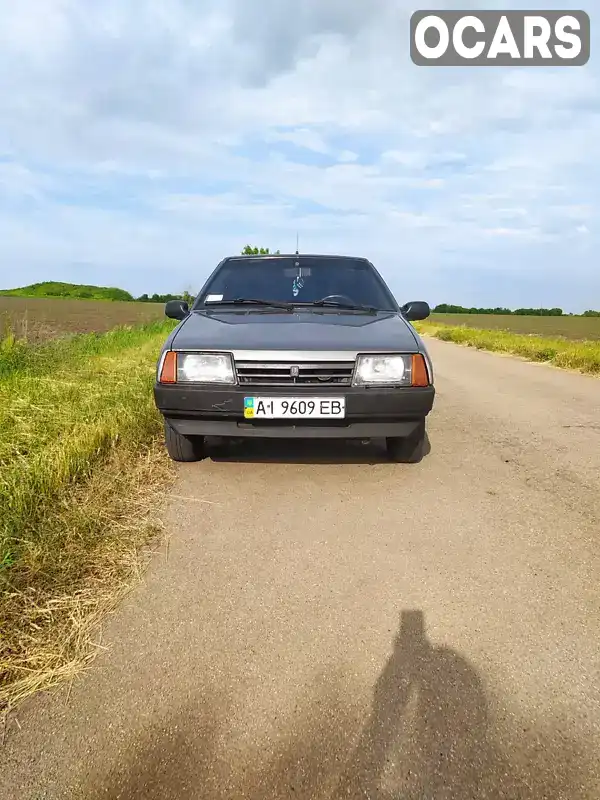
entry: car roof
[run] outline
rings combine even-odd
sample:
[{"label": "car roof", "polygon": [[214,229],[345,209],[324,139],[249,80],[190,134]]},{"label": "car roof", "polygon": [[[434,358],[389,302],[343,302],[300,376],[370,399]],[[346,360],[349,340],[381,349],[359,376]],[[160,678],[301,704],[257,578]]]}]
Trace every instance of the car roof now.
[{"label": "car roof", "polygon": [[372,263],[366,258],[361,256],[334,254],[304,253],[272,253],[268,254],[249,254],[228,256],[223,259],[224,261],[233,260],[254,260],[259,259],[266,260],[276,258],[315,258],[327,260],[345,260],[362,261],[366,263]]}]

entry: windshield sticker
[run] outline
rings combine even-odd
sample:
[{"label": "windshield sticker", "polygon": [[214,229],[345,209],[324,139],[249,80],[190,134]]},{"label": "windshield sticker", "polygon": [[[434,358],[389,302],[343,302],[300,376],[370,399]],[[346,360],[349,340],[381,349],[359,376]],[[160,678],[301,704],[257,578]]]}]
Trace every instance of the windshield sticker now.
[{"label": "windshield sticker", "polygon": [[304,279],[300,276],[298,276],[294,279],[292,289],[294,297],[298,296],[300,289],[302,289],[304,285]]},{"label": "windshield sticker", "polygon": [[204,302],[219,302],[223,300],[223,294],[211,294],[206,297],[206,301]]}]

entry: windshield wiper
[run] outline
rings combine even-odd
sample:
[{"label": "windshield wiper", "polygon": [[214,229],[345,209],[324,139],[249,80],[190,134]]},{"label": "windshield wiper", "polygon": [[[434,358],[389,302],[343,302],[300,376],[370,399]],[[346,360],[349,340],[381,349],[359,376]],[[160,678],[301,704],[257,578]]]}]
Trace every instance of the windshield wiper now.
[{"label": "windshield wiper", "polygon": [[318,307],[330,307],[351,310],[359,310],[371,313],[377,313],[378,309],[376,307],[359,304],[353,304],[330,300],[317,300],[306,305]]},{"label": "windshield wiper", "polygon": [[208,303],[204,303],[206,307],[225,305],[236,305],[251,304],[266,307],[280,308],[286,310],[293,311],[294,307],[293,304],[279,301],[274,301],[265,299],[253,298],[236,298],[232,300],[222,300]]}]

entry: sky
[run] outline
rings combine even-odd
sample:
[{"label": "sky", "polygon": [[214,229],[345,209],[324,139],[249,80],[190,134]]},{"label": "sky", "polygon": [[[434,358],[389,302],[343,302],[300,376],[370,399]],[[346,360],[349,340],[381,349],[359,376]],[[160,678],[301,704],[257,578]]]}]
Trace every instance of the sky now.
[{"label": "sky", "polygon": [[[600,12],[592,2],[432,2],[416,5],[394,0],[105,0],[0,0],[0,289],[51,279],[123,287],[134,294],[197,291],[222,257],[237,254],[247,243],[293,253],[298,230],[301,251],[369,257],[383,275],[400,303],[416,299],[472,306],[559,306],[572,313],[600,307],[599,227],[600,173],[600,64],[595,57]],[[409,58],[409,18],[416,9],[584,9],[591,15],[592,55],[584,67],[416,67]]]}]

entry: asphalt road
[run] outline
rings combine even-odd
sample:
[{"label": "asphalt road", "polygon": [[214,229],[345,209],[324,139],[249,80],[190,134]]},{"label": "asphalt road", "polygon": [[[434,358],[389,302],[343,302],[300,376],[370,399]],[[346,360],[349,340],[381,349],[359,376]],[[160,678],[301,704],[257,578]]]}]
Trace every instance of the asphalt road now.
[{"label": "asphalt road", "polygon": [[168,559],[158,555],[145,581],[107,625],[103,640],[108,647],[67,697],[63,691],[38,699],[21,713],[0,754],[0,796],[5,800],[55,800],[59,798],[157,799],[398,798],[405,800],[535,799],[599,800],[600,784],[600,380],[434,341],[428,344],[436,365],[438,396],[429,424],[431,450],[419,466],[386,464],[380,447],[293,443],[253,444],[228,457],[182,466],[167,509],[171,539]]}]

